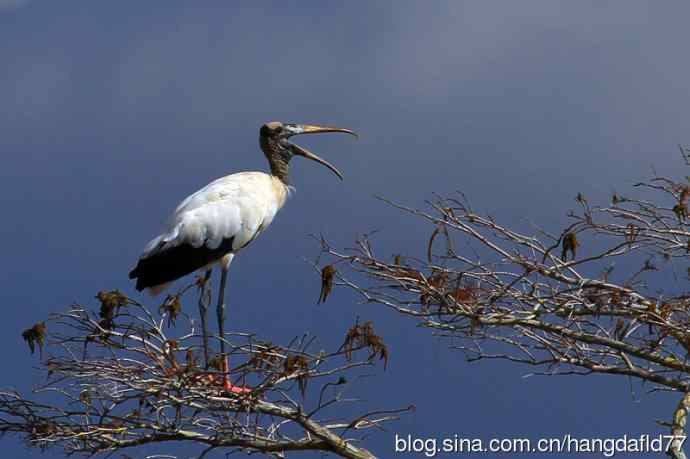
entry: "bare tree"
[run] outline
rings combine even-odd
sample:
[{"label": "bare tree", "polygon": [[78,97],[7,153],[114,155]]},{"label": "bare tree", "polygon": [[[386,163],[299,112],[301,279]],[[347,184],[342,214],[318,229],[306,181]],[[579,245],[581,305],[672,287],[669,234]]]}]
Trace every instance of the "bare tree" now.
[{"label": "bare tree", "polygon": [[[680,392],[680,403],[667,424],[674,436],[669,453],[676,458],[685,458],[682,445],[690,399],[690,295],[687,289],[690,255],[690,229],[687,206],[690,195],[690,177],[677,180],[657,176],[634,186],[639,198],[614,194],[609,205],[592,206],[582,194],[577,194],[575,209],[568,214],[570,223],[556,234],[532,225],[528,231],[519,231],[493,218],[474,211],[465,196],[436,197],[425,211],[385,201],[410,216],[428,221],[431,237],[424,245],[426,256],[376,255],[371,237],[361,237],[353,250],[337,250],[322,239],[322,258],[330,259],[335,284],[352,288],[365,303],[381,305],[410,318],[418,326],[426,327],[436,336],[451,338],[451,346],[463,352],[469,362],[496,358],[528,365],[539,375],[585,375],[599,373],[624,376],[647,382],[653,390]],[[680,148],[686,163],[690,161],[687,148]]]},{"label": "bare tree", "polygon": [[358,439],[362,432],[394,419],[403,410],[370,412],[344,418],[343,403],[356,401],[344,395],[364,367],[371,366],[388,352],[371,323],[356,323],[351,327],[341,348],[332,352],[316,351],[314,338],[301,337],[284,346],[262,341],[252,334],[226,334],[225,341],[235,367],[229,374],[233,382],[246,388],[235,393],[223,389],[224,364],[220,355],[210,359],[208,367],[199,359],[201,338],[195,323],[182,311],[182,302],[191,285],[165,300],[158,315],[117,291],[99,293],[100,311],[92,311],[76,303],[66,311],[28,329],[23,334],[33,352],[37,346],[44,357],[40,365],[47,378],[30,399],[14,391],[0,391],[0,433],[21,435],[29,446],[43,448],[58,446],[67,454],[122,454],[132,448],[155,449],[157,458],[168,444],[184,442],[199,446],[199,459],[213,452],[248,451],[283,457],[291,451],[322,451],[348,458],[368,459],[376,457],[360,445]]}]

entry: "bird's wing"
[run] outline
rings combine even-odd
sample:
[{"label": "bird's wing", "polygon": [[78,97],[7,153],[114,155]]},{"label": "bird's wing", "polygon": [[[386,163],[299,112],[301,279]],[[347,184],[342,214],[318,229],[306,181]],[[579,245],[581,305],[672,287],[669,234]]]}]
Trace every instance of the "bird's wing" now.
[{"label": "bird's wing", "polygon": [[247,172],[224,177],[213,182],[185,199],[176,209],[165,231],[146,246],[142,259],[181,245],[188,245],[194,248],[205,247],[213,251],[232,239],[232,250],[237,250],[243,247],[256,237],[261,230],[266,227],[278,210],[272,192],[270,175],[259,173]]}]

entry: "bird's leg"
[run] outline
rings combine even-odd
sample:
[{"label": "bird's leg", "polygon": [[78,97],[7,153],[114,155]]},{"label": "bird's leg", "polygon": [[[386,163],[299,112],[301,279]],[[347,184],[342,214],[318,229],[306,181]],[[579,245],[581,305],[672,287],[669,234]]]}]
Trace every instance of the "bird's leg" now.
[{"label": "bird's leg", "polygon": [[211,298],[209,283],[212,273],[211,269],[207,270],[203,279],[200,279],[200,293],[198,306],[199,308],[202,332],[203,347],[204,355],[205,369],[208,369],[209,365],[209,349],[208,336],[207,313]]},{"label": "bird's leg", "polygon": [[224,263],[221,269],[221,276],[217,306],[217,316],[219,331],[220,353],[221,357],[225,359],[225,347],[224,330],[225,308],[224,294],[227,280],[228,268]]},{"label": "bird's leg", "polygon": [[217,312],[219,332],[220,350],[220,354],[223,363],[222,367],[223,373],[223,387],[228,391],[234,393],[241,393],[250,392],[250,389],[240,386],[234,386],[230,381],[229,372],[230,374],[229,358],[225,352],[224,322],[225,318],[225,301],[224,297],[230,261],[233,259],[231,257],[221,264],[221,278],[219,290],[219,296],[217,306]]}]

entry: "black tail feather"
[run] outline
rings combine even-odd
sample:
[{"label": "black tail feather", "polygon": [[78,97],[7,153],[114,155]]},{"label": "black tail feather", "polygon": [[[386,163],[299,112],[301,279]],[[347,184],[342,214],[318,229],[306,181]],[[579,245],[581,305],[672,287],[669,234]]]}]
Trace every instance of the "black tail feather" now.
[{"label": "black tail feather", "polygon": [[136,266],[129,274],[129,279],[137,279],[136,288],[139,292],[146,288],[152,287],[174,281],[220,259],[225,255],[231,252],[234,238],[223,239],[219,247],[212,249],[203,246],[196,248],[186,244],[173,247],[139,260]]}]

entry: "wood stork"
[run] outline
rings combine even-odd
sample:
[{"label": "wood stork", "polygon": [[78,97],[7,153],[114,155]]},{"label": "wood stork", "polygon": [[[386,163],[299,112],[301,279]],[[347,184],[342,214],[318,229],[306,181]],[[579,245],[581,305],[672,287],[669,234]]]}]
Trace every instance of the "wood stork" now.
[{"label": "wood stork", "polygon": [[[270,164],[270,174],[262,172],[240,172],[217,179],[183,200],[174,211],[162,233],[147,244],[136,266],[129,274],[129,279],[136,279],[136,290],[150,289],[156,295],[175,280],[199,270],[205,271],[205,279],[209,280],[213,266],[220,265],[221,275],[217,306],[217,315],[221,356],[225,359],[224,330],[225,308],[224,295],[229,267],[234,256],[262,233],[273,220],[278,210],[282,208],[291,191],[289,183],[289,162],[295,154],[317,162],[332,170],[342,181],[342,174],[330,163],[304,148],[288,141],[291,136],[302,134],[340,132],[357,136],[353,131],[340,128],[301,124],[289,124],[278,122],[268,122],[260,128],[260,146]],[[208,366],[208,332],[206,324],[206,305],[199,301],[206,362]],[[227,378],[227,360],[225,360],[224,377],[225,388],[236,391]]]}]

